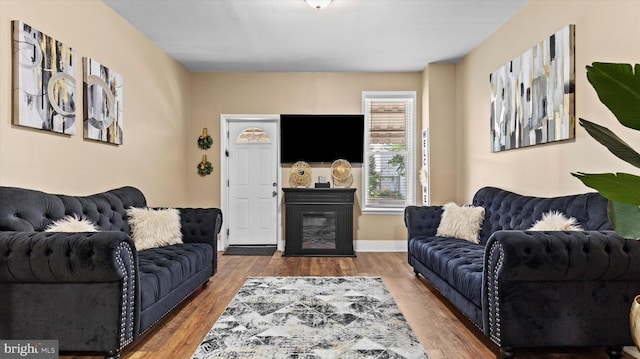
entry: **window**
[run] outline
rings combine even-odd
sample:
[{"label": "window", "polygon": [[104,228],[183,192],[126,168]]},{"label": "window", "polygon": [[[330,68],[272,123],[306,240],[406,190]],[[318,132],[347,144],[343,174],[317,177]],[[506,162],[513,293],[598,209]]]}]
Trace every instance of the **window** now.
[{"label": "window", "polygon": [[263,128],[252,127],[246,129],[241,132],[236,140],[236,143],[271,143],[270,137]]},{"label": "window", "polygon": [[402,92],[362,92],[363,112],[365,116],[365,160],[363,164],[363,212],[402,212],[407,205],[415,204],[415,152],[416,92]]}]

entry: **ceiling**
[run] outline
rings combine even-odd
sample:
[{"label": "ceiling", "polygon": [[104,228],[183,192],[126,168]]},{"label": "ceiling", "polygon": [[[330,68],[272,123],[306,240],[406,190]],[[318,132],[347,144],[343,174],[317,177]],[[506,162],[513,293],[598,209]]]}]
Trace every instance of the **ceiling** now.
[{"label": "ceiling", "polygon": [[303,0],[103,0],[104,3],[125,19],[170,56],[193,72],[409,72],[422,71],[428,63],[453,63],[466,55],[527,4],[531,0],[335,0],[325,9],[317,10],[307,6]]}]

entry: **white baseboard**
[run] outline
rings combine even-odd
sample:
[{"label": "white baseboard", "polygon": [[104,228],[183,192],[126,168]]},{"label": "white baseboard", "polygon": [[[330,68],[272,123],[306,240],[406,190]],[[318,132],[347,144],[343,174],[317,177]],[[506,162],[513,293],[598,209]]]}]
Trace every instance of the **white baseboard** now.
[{"label": "white baseboard", "polygon": [[407,252],[407,240],[354,240],[354,250],[357,252]]},{"label": "white baseboard", "polygon": [[[407,252],[407,241],[403,240],[354,240],[354,250],[357,252]],[[277,250],[284,251],[285,245],[285,241],[280,241]]]}]

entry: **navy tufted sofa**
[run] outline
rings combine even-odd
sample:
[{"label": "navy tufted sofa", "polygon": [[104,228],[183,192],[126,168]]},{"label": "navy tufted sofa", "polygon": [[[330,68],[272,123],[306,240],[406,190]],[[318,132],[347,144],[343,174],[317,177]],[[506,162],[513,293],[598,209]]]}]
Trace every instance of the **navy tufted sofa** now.
[{"label": "navy tufted sofa", "polygon": [[[442,206],[410,206],[405,209],[405,222],[408,232],[408,260],[416,274],[422,275],[489,338],[499,346],[503,358],[515,357],[515,348],[534,347],[605,346],[610,358],[621,358],[623,346],[634,344],[630,334],[629,313],[633,298],[640,293],[640,241],[622,239],[613,231],[607,216],[607,199],[596,193],[591,193],[551,198],[529,197],[493,187],[484,187],[474,195],[472,204],[486,209],[479,244],[459,239],[436,236],[442,212]],[[527,230],[548,211],[559,211],[577,219],[584,232],[539,232]]]},{"label": "navy tufted sofa", "polygon": [[[125,210],[131,207],[146,207],[146,200],[140,189],[125,187],[85,197],[49,194],[33,190],[11,187],[0,187],[0,339],[58,339],[60,351],[81,351],[104,352],[107,358],[118,358],[123,348],[149,329],[191,294],[206,283],[216,271],[217,255],[217,238],[222,222],[222,215],[219,209],[203,209],[179,208],[184,243],[139,251],[135,250]],[[42,232],[53,221],[75,214],[87,218],[98,225],[101,231],[93,233],[60,233]]]}]

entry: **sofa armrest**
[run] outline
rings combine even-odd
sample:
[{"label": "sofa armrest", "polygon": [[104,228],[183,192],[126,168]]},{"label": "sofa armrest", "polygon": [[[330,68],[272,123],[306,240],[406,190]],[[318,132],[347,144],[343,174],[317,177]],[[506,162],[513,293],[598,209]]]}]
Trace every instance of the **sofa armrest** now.
[{"label": "sofa armrest", "polygon": [[626,240],[613,231],[548,232],[532,231],[503,230],[495,232],[488,240],[485,255],[486,272],[503,281],[517,281],[521,280],[536,281],[584,280],[640,280],[640,241]]},{"label": "sofa armrest", "polygon": [[216,208],[179,208],[181,219],[181,229],[183,237],[182,240],[186,243],[207,243],[213,248],[213,275],[217,270],[217,245],[218,235],[222,227],[222,213],[220,209]]},{"label": "sofa armrest", "polygon": [[138,333],[140,302],[137,263],[137,253],[130,237],[125,232],[111,231],[87,233],[9,232],[3,230],[0,234],[0,313],[0,337],[9,339],[40,338],[54,338],[60,340],[60,350],[71,351],[94,351],[117,352],[134,340]]},{"label": "sofa armrest", "polygon": [[502,347],[543,346],[607,346],[632,345],[629,326],[629,308],[634,296],[640,293],[640,241],[624,239],[613,231],[543,232],[510,230],[494,232],[488,240],[484,260],[482,297],[483,329],[487,336]]},{"label": "sofa armrest", "polygon": [[407,230],[409,239],[419,236],[435,236],[438,227],[440,223],[441,217],[443,211],[442,206],[407,206],[404,211],[404,220]]},{"label": "sofa armrest", "polygon": [[213,246],[214,250],[216,249],[217,238],[222,226],[222,213],[220,209],[214,208],[178,208],[181,216],[181,224],[183,239],[184,243],[207,243]]},{"label": "sofa armrest", "polygon": [[122,232],[108,232],[82,233],[40,232],[0,232],[0,282],[27,283],[73,283],[96,282],[110,282],[122,280],[130,274],[134,274],[137,267],[137,259],[134,245],[129,236]]}]

